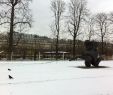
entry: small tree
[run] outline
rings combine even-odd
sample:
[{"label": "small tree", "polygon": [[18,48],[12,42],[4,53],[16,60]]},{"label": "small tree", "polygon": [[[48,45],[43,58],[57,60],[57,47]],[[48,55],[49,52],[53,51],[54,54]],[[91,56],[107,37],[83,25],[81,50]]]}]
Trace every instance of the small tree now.
[{"label": "small tree", "polygon": [[54,27],[54,29],[53,27],[56,39],[56,61],[58,58],[58,54],[59,48],[58,50],[59,44],[59,40],[60,34],[59,36],[61,29],[61,22],[63,14],[65,10],[65,2],[61,0],[52,0],[51,3],[51,9],[54,15],[54,25],[53,23]]}]

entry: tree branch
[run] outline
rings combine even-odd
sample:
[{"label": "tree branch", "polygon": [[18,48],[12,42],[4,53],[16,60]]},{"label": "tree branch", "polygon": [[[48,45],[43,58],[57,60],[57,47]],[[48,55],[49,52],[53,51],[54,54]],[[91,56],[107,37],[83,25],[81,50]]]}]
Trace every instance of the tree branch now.
[{"label": "tree branch", "polygon": [[18,24],[28,24],[30,28],[31,26],[32,25],[28,22],[18,22],[14,23],[14,26]]}]

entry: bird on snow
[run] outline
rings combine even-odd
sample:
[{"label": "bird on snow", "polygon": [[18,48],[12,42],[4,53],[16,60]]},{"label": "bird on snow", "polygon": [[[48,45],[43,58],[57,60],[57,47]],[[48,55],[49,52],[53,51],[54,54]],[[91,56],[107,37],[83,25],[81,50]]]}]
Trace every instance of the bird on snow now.
[{"label": "bird on snow", "polygon": [[8,75],[9,79],[13,79],[14,78],[10,75]]},{"label": "bird on snow", "polygon": [[9,69],[8,67],[8,71],[11,71],[10,67]]}]

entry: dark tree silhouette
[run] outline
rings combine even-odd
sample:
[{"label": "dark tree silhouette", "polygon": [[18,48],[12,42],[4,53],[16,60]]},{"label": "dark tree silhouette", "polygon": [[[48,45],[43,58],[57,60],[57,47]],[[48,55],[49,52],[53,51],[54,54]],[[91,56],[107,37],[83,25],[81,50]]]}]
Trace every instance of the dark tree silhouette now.
[{"label": "dark tree silhouette", "polygon": [[0,14],[0,25],[2,25],[2,29],[4,25],[5,27],[3,28],[8,30],[4,30],[8,32],[8,60],[11,60],[12,58],[13,49],[14,41],[13,42],[14,38],[14,32],[19,32],[25,30],[25,28],[28,29],[28,27],[31,27],[32,17],[32,16],[30,12],[29,5],[30,1],[33,1],[31,0],[0,0],[0,9],[1,7]]},{"label": "dark tree silhouette", "polygon": [[61,26],[60,21],[62,20],[62,16],[65,10],[65,2],[61,0],[52,0],[51,3],[51,9],[54,15],[54,28],[53,28],[55,33],[56,41],[56,61],[58,58],[58,54],[59,48],[58,50],[59,46],[59,38],[60,34],[59,36],[61,30]]},{"label": "dark tree silhouette", "polygon": [[76,40],[77,36],[81,34],[80,31],[81,26],[83,21],[84,21],[88,11],[86,7],[87,3],[85,0],[70,0],[69,7],[68,23],[68,30],[73,37],[73,58],[75,58],[75,51],[76,53],[75,47],[76,49],[75,44],[76,46]]},{"label": "dark tree silhouette", "polygon": [[108,33],[109,22],[107,14],[103,13],[98,13],[96,16],[95,20],[97,29],[98,34],[97,32],[97,34],[101,39],[101,53],[104,54],[104,40],[106,36]]}]

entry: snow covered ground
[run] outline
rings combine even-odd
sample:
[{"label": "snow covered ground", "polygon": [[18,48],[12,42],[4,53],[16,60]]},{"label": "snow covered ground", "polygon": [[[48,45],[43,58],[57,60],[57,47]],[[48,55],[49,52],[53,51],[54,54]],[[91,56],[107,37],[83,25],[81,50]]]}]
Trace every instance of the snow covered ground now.
[{"label": "snow covered ground", "polygon": [[[24,61],[12,62],[7,62],[3,61],[5,62],[0,62],[0,95],[113,95],[113,61],[102,61],[99,68],[85,68],[84,63],[84,61],[39,61],[32,62],[28,61],[29,62]],[[10,75],[15,78],[11,80],[8,77],[8,75]],[[12,69],[10,70],[12,71],[8,71],[8,68]]]}]

